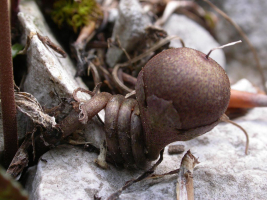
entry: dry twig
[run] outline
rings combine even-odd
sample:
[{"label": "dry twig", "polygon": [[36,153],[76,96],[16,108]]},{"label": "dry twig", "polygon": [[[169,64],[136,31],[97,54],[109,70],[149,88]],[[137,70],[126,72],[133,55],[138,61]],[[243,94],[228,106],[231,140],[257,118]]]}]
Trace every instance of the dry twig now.
[{"label": "dry twig", "polygon": [[[169,42],[173,39],[178,39],[180,40],[182,45],[184,46],[184,42],[183,41],[180,37],[176,36],[170,36],[166,38],[161,40],[145,52],[134,58],[130,60],[130,64],[132,64],[151,54],[151,53],[155,51],[159,48],[163,46]],[[118,64],[114,67],[114,68],[112,72],[113,79],[115,83],[116,83],[119,88],[128,93],[131,93],[133,90],[129,88],[122,83],[118,77],[118,70],[121,68],[127,67],[129,64],[129,62],[124,62],[126,63]]]},{"label": "dry twig", "polygon": [[184,156],[181,162],[180,171],[179,169],[177,183],[176,188],[177,200],[194,200],[194,196],[193,177],[193,170],[196,164],[200,163],[199,162],[191,153],[189,149],[186,154]]},{"label": "dry twig", "polygon": [[164,148],[160,153],[160,157],[158,161],[148,170],[146,171],[141,175],[135,179],[133,179],[129,181],[126,182],[124,186],[108,197],[107,200],[114,200],[118,199],[120,195],[123,191],[124,190],[131,186],[132,184],[140,181],[152,176],[152,175],[157,167],[162,161],[163,160],[163,156]]}]

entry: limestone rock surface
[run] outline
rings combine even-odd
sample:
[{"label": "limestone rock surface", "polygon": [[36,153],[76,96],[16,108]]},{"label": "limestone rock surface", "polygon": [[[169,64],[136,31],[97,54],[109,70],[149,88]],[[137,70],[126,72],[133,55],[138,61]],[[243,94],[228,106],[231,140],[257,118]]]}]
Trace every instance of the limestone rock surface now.
[{"label": "limestone rock surface", "polygon": [[[119,6],[118,10],[119,14],[114,26],[112,35],[112,39],[114,42],[117,37],[120,42],[122,47],[128,52],[133,50],[139,46],[144,38],[145,34],[145,29],[150,23],[149,17],[144,14],[141,6],[138,0],[121,0]],[[114,66],[122,57],[124,53],[120,48],[112,46],[108,51],[106,56],[107,62],[110,67],[115,67]]]}]

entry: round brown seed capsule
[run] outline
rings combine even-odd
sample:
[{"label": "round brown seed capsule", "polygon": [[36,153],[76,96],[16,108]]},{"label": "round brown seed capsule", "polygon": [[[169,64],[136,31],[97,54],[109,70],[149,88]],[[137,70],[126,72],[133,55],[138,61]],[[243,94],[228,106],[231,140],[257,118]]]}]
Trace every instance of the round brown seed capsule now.
[{"label": "round brown seed capsule", "polygon": [[157,158],[161,150],[167,145],[172,142],[189,140],[205,133],[218,124],[220,118],[224,113],[230,100],[230,86],[229,79],[224,70],[219,64],[202,52],[189,48],[179,48],[166,50],[153,57],[146,65],[139,74],[136,87],[136,95],[140,110],[142,123],[145,139],[145,146],[147,153],[147,159],[152,160]]}]

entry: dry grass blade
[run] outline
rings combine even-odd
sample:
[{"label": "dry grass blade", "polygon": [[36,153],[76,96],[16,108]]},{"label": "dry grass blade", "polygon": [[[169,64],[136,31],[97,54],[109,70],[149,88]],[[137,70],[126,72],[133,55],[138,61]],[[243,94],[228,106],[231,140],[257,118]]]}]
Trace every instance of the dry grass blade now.
[{"label": "dry grass blade", "polygon": [[207,0],[202,0],[207,3],[216,11],[221,15],[235,27],[238,32],[244,39],[249,46],[249,47],[253,54],[254,58],[256,62],[256,65],[258,69],[262,80],[262,84],[265,91],[265,93],[267,93],[267,89],[266,84],[265,86],[266,81],[262,67],[259,60],[258,55],[254,47],[244,32],[229,16],[212,3],[211,2]]}]

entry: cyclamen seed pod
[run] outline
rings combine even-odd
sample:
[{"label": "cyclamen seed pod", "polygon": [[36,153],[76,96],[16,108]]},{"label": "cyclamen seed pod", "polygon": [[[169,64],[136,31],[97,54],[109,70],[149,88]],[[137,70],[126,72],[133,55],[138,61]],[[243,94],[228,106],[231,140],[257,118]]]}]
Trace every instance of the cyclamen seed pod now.
[{"label": "cyclamen seed pod", "polygon": [[155,160],[163,148],[170,143],[176,141],[184,141],[192,139],[209,131],[219,123],[220,118],[226,110],[230,97],[230,84],[228,76],[222,67],[215,61],[202,52],[189,48],[182,48],[165,50],[157,55],[149,61],[139,74],[136,87],[136,95],[140,110],[142,124],[144,133],[147,156],[148,160]]}]

